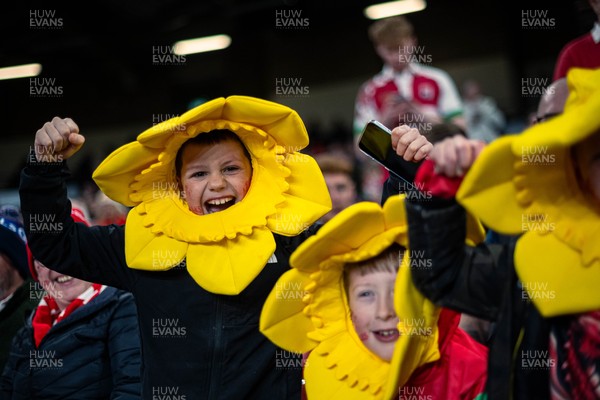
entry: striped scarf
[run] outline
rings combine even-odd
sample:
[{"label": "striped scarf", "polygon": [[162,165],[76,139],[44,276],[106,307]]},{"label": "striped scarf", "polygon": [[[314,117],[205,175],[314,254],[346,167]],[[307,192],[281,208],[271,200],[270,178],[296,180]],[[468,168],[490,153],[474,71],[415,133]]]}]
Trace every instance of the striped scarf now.
[{"label": "striped scarf", "polygon": [[36,348],[38,348],[42,340],[52,327],[67,317],[80,307],[88,303],[104,290],[107,286],[94,283],[86,290],[82,293],[67,306],[64,310],[60,310],[55,300],[48,295],[44,296],[36,309],[32,322],[34,336]]},{"label": "striped scarf", "polygon": [[600,311],[593,311],[576,315],[562,319],[563,324],[555,324],[550,336],[550,357],[553,361],[550,371],[551,399],[556,400],[572,399],[581,400],[593,400],[600,399]]}]

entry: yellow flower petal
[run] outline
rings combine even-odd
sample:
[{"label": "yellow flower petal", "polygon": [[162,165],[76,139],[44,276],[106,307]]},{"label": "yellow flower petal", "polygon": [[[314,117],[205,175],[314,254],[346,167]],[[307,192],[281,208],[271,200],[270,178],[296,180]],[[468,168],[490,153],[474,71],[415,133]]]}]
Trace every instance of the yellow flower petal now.
[{"label": "yellow flower petal", "polygon": [[586,267],[581,267],[581,256],[580,252],[565,245],[554,235],[539,235],[532,231],[522,236],[518,242],[515,251],[515,267],[519,278],[528,294],[522,296],[524,301],[531,300],[544,317],[552,317],[560,315],[585,312],[600,309],[600,298],[597,291],[600,286],[600,262],[597,258],[592,264]]},{"label": "yellow flower petal", "polygon": [[179,264],[185,258],[188,246],[188,244],[163,235],[155,235],[148,229],[137,229],[143,222],[143,217],[134,209],[128,215],[125,227],[125,251],[127,264],[130,268],[154,271],[167,270]]},{"label": "yellow flower petal", "polygon": [[516,234],[521,232],[521,223],[520,216],[522,212],[522,208],[515,198],[516,192],[513,183],[513,172],[512,168],[515,158],[510,147],[515,137],[507,136],[495,140],[484,149],[466,175],[458,190],[456,198],[467,211],[481,219],[482,223],[501,233],[510,234]]},{"label": "yellow flower petal", "polygon": [[265,302],[260,319],[260,331],[267,336],[276,340],[275,344],[280,347],[298,353],[305,353],[315,347],[317,343],[309,339],[306,334],[315,329],[310,318],[302,312],[305,304],[302,298],[305,292],[304,287],[310,279],[306,273],[301,272],[296,269],[292,269],[281,276],[277,282],[274,289]]},{"label": "yellow flower petal", "polygon": [[231,295],[238,294],[260,273],[275,250],[275,242],[272,232],[265,228],[256,228],[250,236],[238,236],[233,239],[224,239],[220,242],[207,244],[190,244],[187,253],[187,264],[188,272],[201,287],[210,292]]}]

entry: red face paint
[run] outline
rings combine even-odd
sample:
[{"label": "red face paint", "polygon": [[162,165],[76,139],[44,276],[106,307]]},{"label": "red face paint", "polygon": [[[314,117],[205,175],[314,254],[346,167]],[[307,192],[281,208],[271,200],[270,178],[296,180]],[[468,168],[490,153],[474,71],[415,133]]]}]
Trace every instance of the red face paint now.
[{"label": "red face paint", "polygon": [[251,182],[249,179],[245,184],[243,188],[243,196],[245,196],[249,189],[250,184]]},{"label": "red face paint", "polygon": [[364,342],[365,341],[368,339],[368,333],[366,332],[364,332],[360,334],[359,335],[360,340]]}]

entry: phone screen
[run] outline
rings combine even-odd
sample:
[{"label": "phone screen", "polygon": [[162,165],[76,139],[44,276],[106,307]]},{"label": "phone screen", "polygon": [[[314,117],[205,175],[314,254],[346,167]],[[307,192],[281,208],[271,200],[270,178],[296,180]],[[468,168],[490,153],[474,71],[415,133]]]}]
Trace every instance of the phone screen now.
[{"label": "phone screen", "polygon": [[359,141],[359,149],[364,153],[387,169],[394,176],[409,183],[413,182],[418,168],[421,162],[414,163],[406,161],[396,154],[391,144],[391,131],[378,121],[372,120],[365,127]]}]

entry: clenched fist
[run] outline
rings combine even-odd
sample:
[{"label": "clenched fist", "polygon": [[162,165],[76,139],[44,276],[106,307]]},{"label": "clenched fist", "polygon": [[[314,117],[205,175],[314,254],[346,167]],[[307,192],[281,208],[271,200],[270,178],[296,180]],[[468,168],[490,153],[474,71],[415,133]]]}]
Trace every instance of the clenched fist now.
[{"label": "clenched fist", "polygon": [[46,122],[41,129],[37,131],[34,144],[35,155],[38,162],[54,162],[66,160],[79,150],[86,139],[79,132],[79,128],[71,118],[64,118],[54,117],[51,122]]},{"label": "clenched fist", "polygon": [[430,158],[435,164],[435,173],[449,177],[462,177],[474,162],[486,145],[484,141],[468,139],[460,135],[456,135],[450,138],[447,138],[436,144],[430,154]]}]

